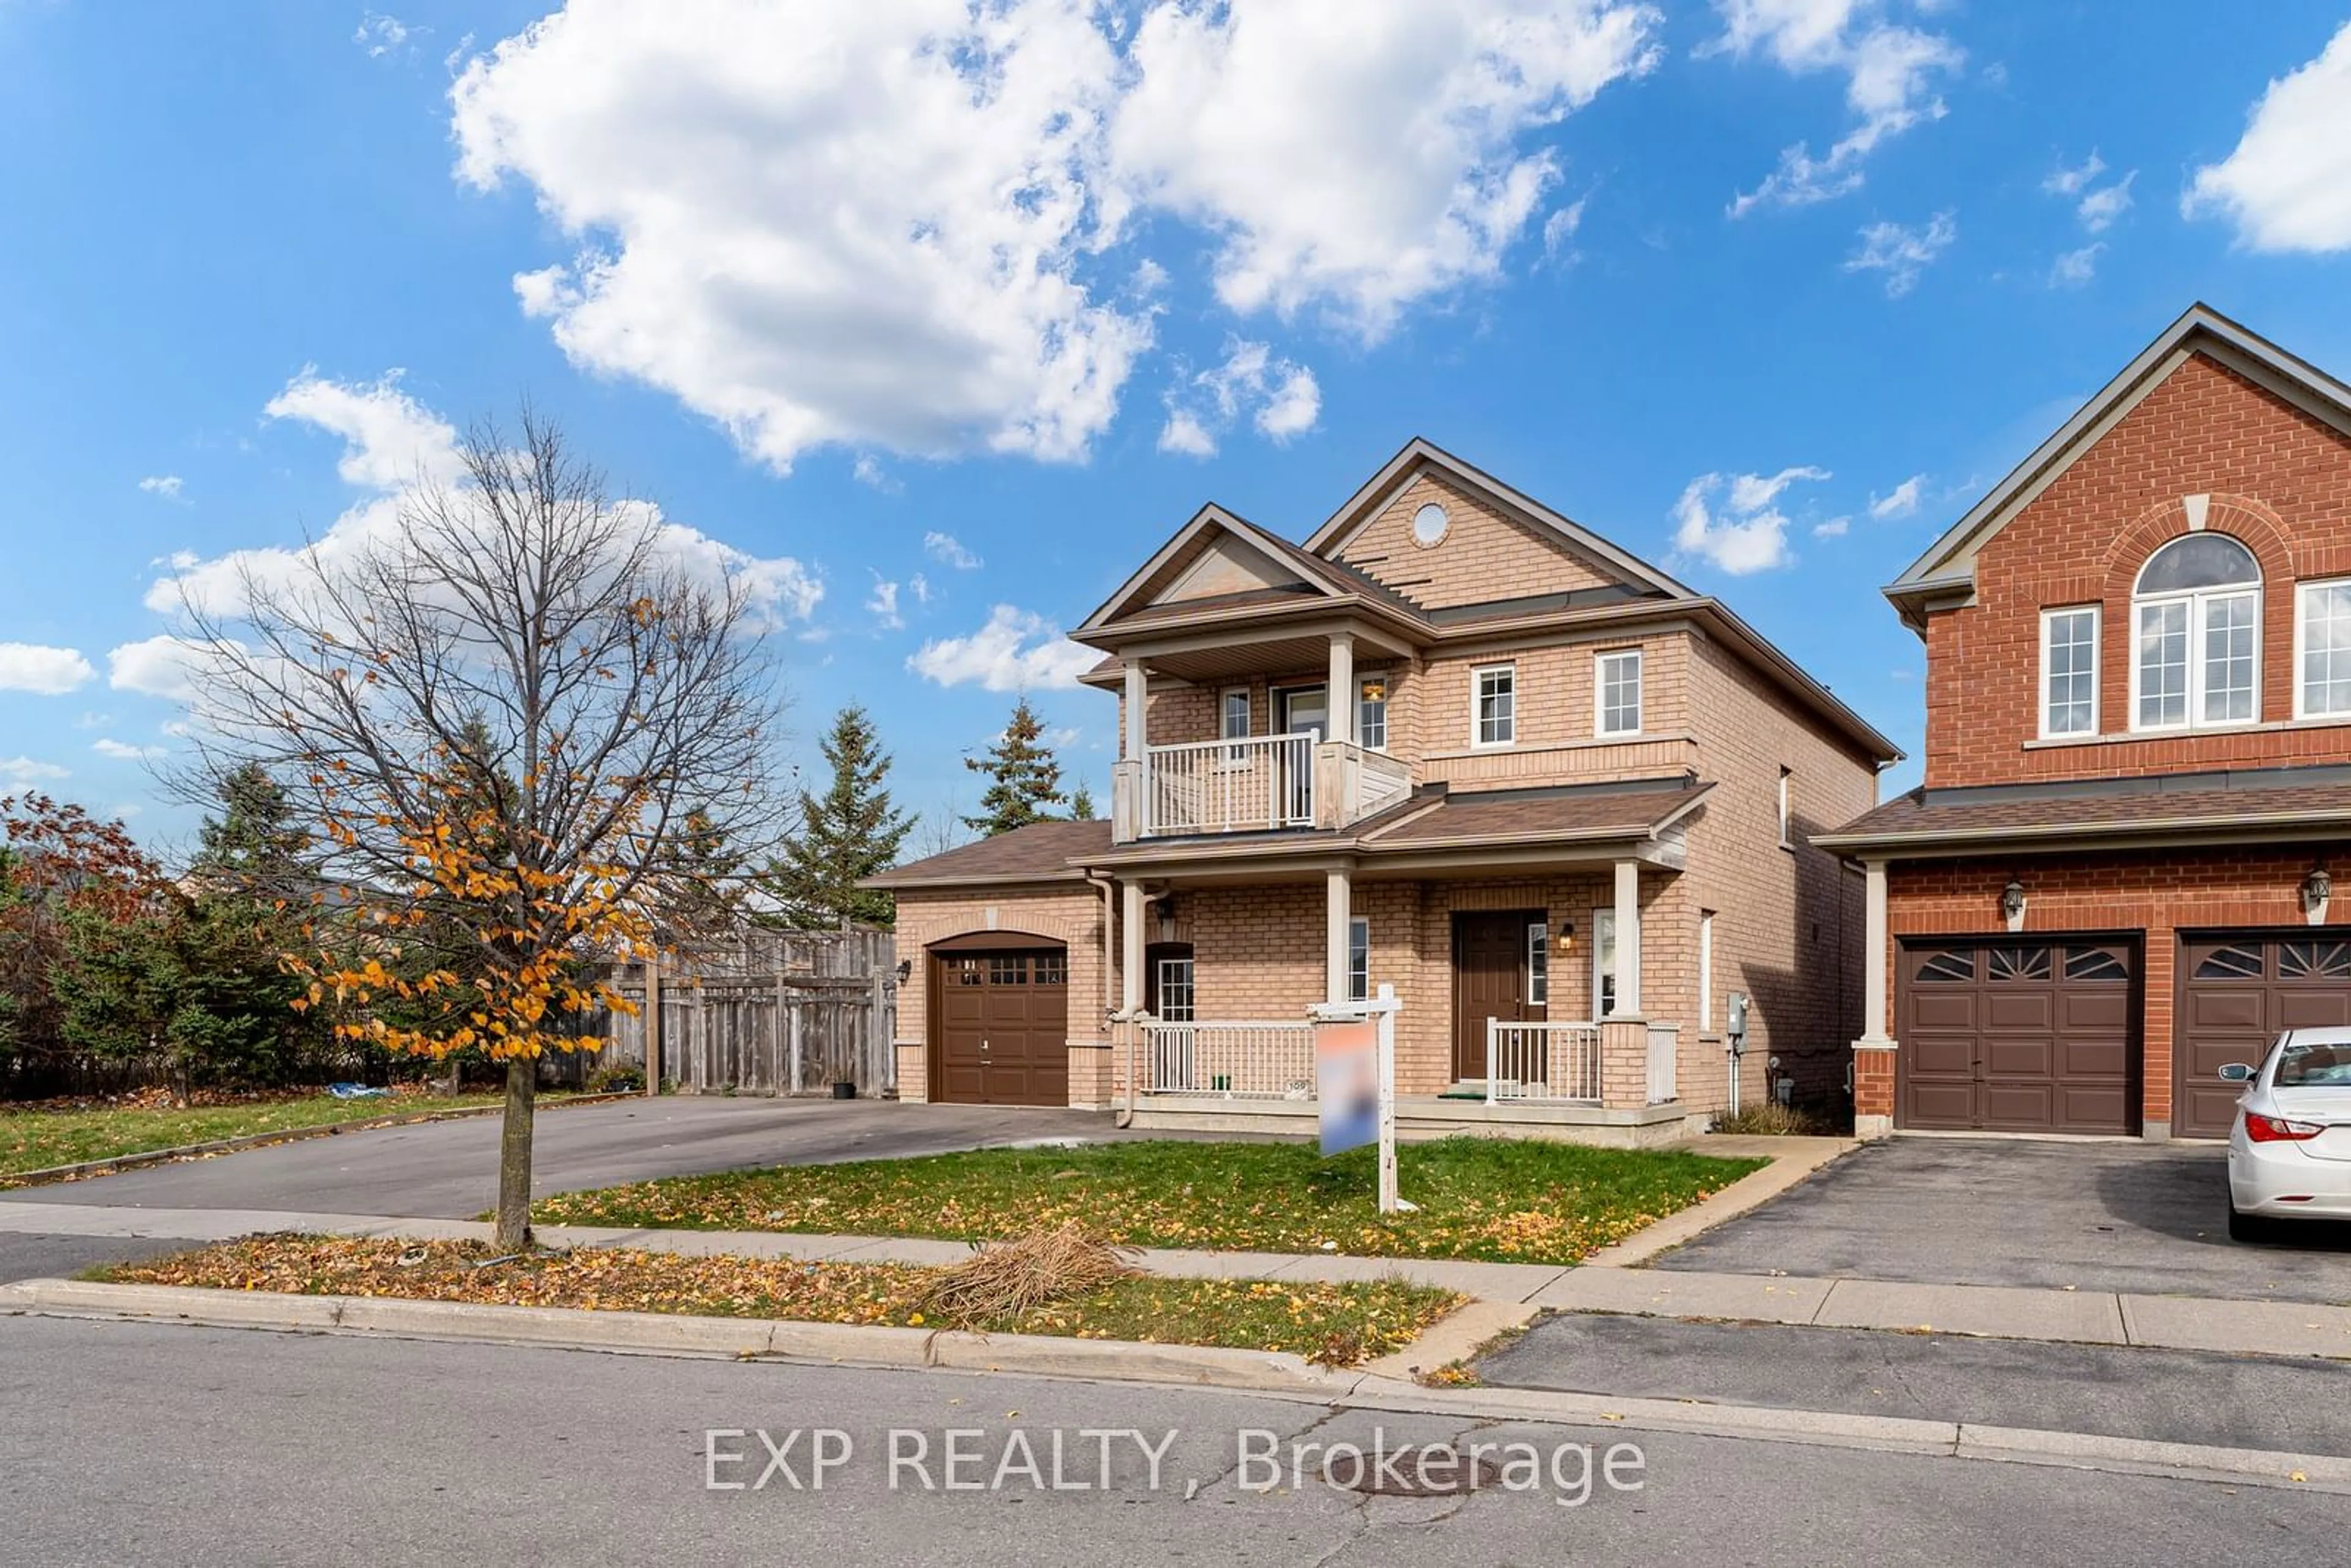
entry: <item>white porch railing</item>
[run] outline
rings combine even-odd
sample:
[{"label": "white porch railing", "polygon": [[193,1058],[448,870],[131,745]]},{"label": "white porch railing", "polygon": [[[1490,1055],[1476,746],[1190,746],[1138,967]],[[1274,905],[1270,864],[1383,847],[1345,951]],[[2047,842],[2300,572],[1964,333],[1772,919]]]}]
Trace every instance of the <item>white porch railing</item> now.
[{"label": "white porch railing", "polygon": [[1309,1023],[1258,1021],[1175,1023],[1154,1021],[1144,1025],[1143,1085],[1147,1093],[1193,1093],[1236,1099],[1312,1100],[1317,1096],[1311,1027]]},{"label": "white porch railing", "polygon": [[1600,1030],[1591,1022],[1508,1022],[1488,1019],[1486,1095],[1489,1104],[1508,1101],[1533,1100],[1597,1105],[1602,1100]]},{"label": "white porch railing", "polygon": [[1652,1105],[1667,1103],[1677,1100],[1677,1025],[1651,1023],[1647,1030],[1647,1103]]},{"label": "white porch railing", "polygon": [[1301,733],[1150,747],[1143,772],[1144,811],[1141,831],[1146,835],[1177,835],[1311,827],[1315,821],[1314,735]]}]

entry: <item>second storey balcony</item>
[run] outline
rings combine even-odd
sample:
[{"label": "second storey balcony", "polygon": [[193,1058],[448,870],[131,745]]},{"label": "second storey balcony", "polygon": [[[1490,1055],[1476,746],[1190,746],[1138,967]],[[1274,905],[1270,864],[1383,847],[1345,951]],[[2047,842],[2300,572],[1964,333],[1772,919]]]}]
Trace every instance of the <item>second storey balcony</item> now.
[{"label": "second storey balcony", "polygon": [[1407,764],[1349,740],[1331,740],[1314,728],[1282,734],[1144,747],[1140,757],[1122,760],[1115,768],[1113,818],[1114,841],[1238,832],[1342,829],[1405,799],[1413,785]]}]

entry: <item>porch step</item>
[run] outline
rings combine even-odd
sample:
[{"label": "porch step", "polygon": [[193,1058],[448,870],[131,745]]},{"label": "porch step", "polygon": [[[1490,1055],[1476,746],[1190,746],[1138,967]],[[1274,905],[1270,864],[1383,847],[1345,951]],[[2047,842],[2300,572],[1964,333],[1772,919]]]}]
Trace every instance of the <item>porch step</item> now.
[{"label": "porch step", "polygon": [[1458,1080],[1447,1089],[1440,1092],[1437,1098],[1444,1100],[1472,1100],[1483,1103],[1487,1097],[1488,1085],[1485,1080]]}]

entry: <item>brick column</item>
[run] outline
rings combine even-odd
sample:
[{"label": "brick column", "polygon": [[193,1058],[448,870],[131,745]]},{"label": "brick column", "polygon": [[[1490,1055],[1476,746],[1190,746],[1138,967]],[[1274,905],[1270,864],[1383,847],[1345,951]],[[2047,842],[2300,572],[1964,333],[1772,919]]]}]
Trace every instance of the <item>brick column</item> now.
[{"label": "brick column", "polygon": [[1599,1023],[1603,1106],[1607,1109],[1643,1109],[1648,1104],[1647,1059],[1648,1030],[1646,1019],[1614,1014]]},{"label": "brick column", "polygon": [[922,1103],[928,1102],[926,1048],[921,1043],[900,1042],[895,1045],[897,1092],[901,1103]]}]

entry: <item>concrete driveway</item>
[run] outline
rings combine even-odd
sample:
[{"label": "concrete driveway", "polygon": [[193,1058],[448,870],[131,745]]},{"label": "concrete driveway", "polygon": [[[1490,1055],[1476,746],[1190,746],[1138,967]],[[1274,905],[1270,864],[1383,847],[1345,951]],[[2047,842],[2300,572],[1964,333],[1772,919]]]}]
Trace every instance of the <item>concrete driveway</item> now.
[{"label": "concrete driveway", "polygon": [[[767,1166],[912,1156],[1038,1139],[1116,1136],[1111,1113],[1032,1108],[902,1104],[896,1102],[664,1097],[546,1110],[537,1120],[534,1165],[536,1190],[542,1194],[661,1177]],[[9,1202],[194,1208],[239,1208],[464,1218],[480,1215],[495,1203],[500,1118],[491,1115],[307,1139],[205,1160],[154,1166],[83,1181],[8,1192]]]},{"label": "concrete driveway", "polygon": [[2351,1227],[2304,1225],[2280,1228],[2280,1239],[2261,1244],[2232,1243],[2227,1237],[2225,1155],[2218,1145],[1909,1137],[1870,1145],[1833,1165],[1780,1197],[1654,1261],[1660,1269],[1816,1277],[1841,1276],[1914,1282],[2020,1286],[2341,1303],[2351,1301]]}]

